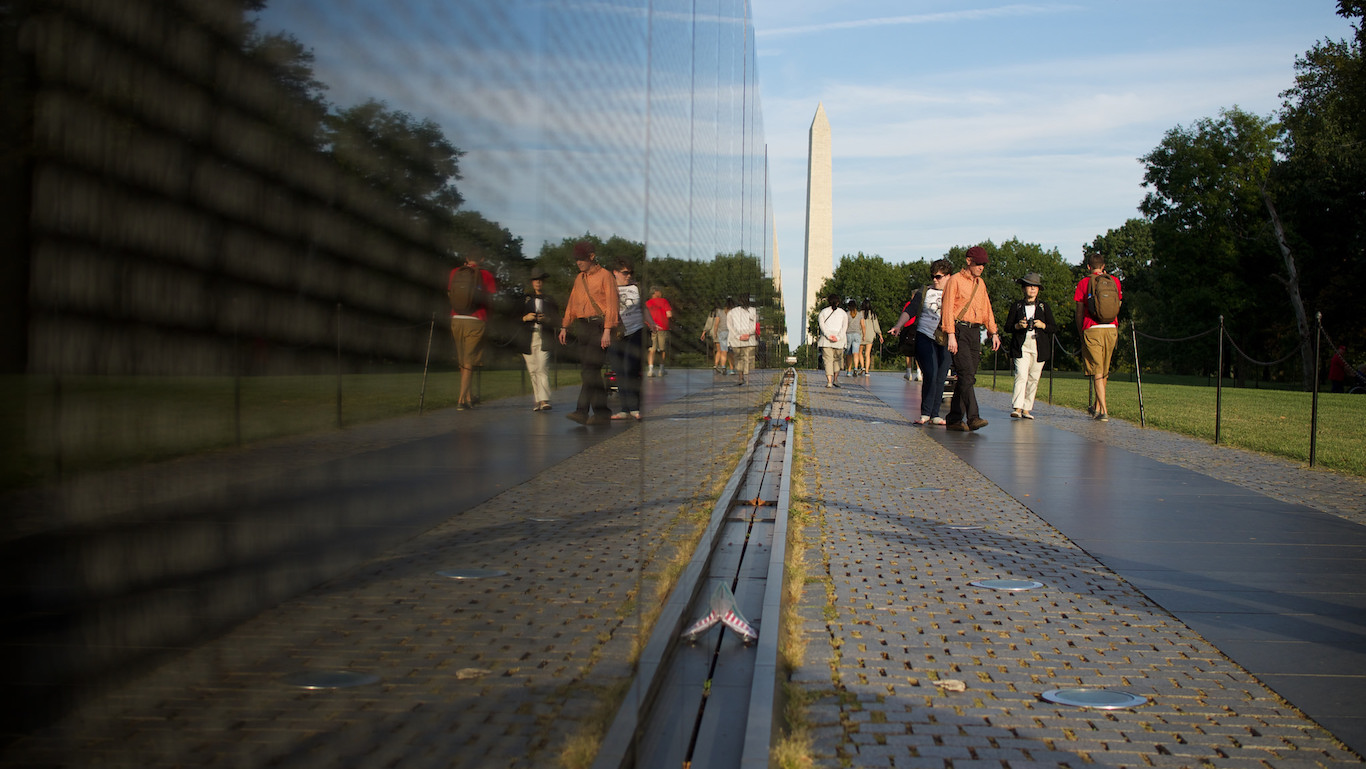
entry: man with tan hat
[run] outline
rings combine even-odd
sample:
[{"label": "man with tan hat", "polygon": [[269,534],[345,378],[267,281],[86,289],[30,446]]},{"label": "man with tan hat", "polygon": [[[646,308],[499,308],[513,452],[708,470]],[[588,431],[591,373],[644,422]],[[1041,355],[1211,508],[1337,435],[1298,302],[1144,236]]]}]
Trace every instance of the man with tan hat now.
[{"label": "man with tan hat", "polygon": [[980,416],[974,390],[975,380],[981,357],[981,330],[989,331],[992,351],[999,349],[1000,340],[986,287],[981,277],[990,258],[982,246],[968,248],[965,267],[948,279],[944,287],[941,311],[941,326],[948,336],[947,345],[957,377],[946,421],[946,430],[967,432],[980,429],[989,423]]}]

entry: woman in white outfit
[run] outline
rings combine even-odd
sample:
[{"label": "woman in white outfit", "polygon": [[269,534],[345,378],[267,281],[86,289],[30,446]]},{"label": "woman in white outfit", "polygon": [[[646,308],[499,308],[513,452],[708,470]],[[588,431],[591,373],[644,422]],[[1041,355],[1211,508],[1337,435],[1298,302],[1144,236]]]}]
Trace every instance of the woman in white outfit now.
[{"label": "woman in white outfit", "polygon": [[1014,381],[1011,418],[1030,419],[1042,370],[1051,357],[1053,335],[1057,330],[1051,308],[1038,297],[1041,287],[1041,274],[1031,272],[1016,281],[1023,287],[1024,297],[1012,304],[1007,316],[1005,327],[1011,334],[1009,351],[1014,362]]}]

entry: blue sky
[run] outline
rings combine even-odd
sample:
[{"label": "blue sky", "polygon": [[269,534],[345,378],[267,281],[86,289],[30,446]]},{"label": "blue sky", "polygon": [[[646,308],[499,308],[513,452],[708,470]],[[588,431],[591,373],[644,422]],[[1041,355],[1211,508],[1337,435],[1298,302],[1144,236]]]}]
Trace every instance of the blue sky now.
[{"label": "blue sky", "polygon": [[[770,164],[770,183],[786,305],[799,309],[804,238],[807,132],[818,103],[823,103],[833,131],[834,259],[861,251],[896,263],[937,258],[953,245],[1015,238],[1059,250],[1066,262],[1078,262],[1082,244],[1140,214],[1142,166],[1136,159],[1154,149],[1167,131],[1235,105],[1257,114],[1271,115],[1293,80],[1295,58],[1326,37],[1347,38],[1352,31],[1332,0],[1088,0],[1081,2],[994,3],[953,0],[751,0]],[[794,341],[800,309],[788,313]]]}]

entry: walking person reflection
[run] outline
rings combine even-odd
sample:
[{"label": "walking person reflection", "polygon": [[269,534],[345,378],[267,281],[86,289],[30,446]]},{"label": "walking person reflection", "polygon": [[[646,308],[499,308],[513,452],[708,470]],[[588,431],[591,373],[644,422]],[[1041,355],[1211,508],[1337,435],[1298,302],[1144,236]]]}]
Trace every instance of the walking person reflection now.
[{"label": "walking person reflection", "polygon": [[758,323],[756,310],[750,306],[749,296],[742,296],[738,303],[727,314],[727,325],[729,332],[729,342],[735,371],[738,376],[738,385],[744,385],[753,367],[758,340]]},{"label": "walking person reflection", "polygon": [[632,264],[626,258],[618,258],[613,265],[613,272],[618,298],[618,308],[622,334],[614,340],[609,351],[611,368],[616,372],[622,409],[611,416],[611,420],[641,419],[640,406],[640,395],[642,383],[641,357],[645,329],[649,327],[654,330],[648,314],[643,311],[639,287],[634,281]]},{"label": "walking person reflection", "polygon": [[533,411],[551,411],[549,375],[550,346],[554,333],[556,319],[560,317],[560,311],[553,298],[544,293],[544,284],[548,274],[538,267],[531,276],[531,290],[523,299],[522,326],[519,343],[531,382],[535,404]]},{"label": "walking person reflection", "polygon": [[614,330],[619,324],[617,290],[611,273],[597,263],[594,243],[580,240],[574,247],[574,260],[578,272],[566,306],[558,337],[561,344],[566,344],[568,335],[572,331],[581,369],[581,386],[576,409],[566,417],[582,424],[610,424],[610,415],[602,369]]}]

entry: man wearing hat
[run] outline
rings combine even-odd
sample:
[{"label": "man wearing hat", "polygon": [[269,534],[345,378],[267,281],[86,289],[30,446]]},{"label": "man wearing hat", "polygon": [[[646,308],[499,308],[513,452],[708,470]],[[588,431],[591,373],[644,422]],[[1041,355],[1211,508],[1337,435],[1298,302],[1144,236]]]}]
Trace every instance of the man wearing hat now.
[{"label": "man wearing hat", "polygon": [[555,332],[555,325],[561,313],[553,298],[544,293],[545,279],[549,276],[543,269],[535,268],[531,276],[531,290],[525,295],[519,343],[531,382],[535,403],[533,411],[547,411],[551,410],[549,376],[550,344]]},{"label": "man wearing hat", "polygon": [[571,330],[581,367],[581,386],[576,409],[568,414],[568,418],[581,424],[598,425],[610,424],[610,412],[602,369],[615,329],[619,324],[619,300],[614,275],[598,263],[594,243],[584,240],[575,243],[573,257],[578,271],[564,312],[559,334],[560,344],[566,344]]},{"label": "man wearing hat", "polygon": [[948,279],[944,288],[941,310],[941,326],[948,338],[947,345],[957,377],[946,421],[946,430],[966,432],[984,427],[989,423],[980,417],[974,390],[975,380],[981,357],[981,330],[989,331],[992,351],[999,350],[1000,340],[986,287],[981,277],[990,258],[982,246],[968,248],[965,267]]},{"label": "man wearing hat", "polygon": [[1014,381],[1011,418],[1034,419],[1031,414],[1042,369],[1051,357],[1053,335],[1057,330],[1051,308],[1038,298],[1042,278],[1038,272],[1030,272],[1015,281],[1023,287],[1024,297],[1012,304],[1007,315],[1006,328],[1011,334],[1009,353],[1014,362]]}]

